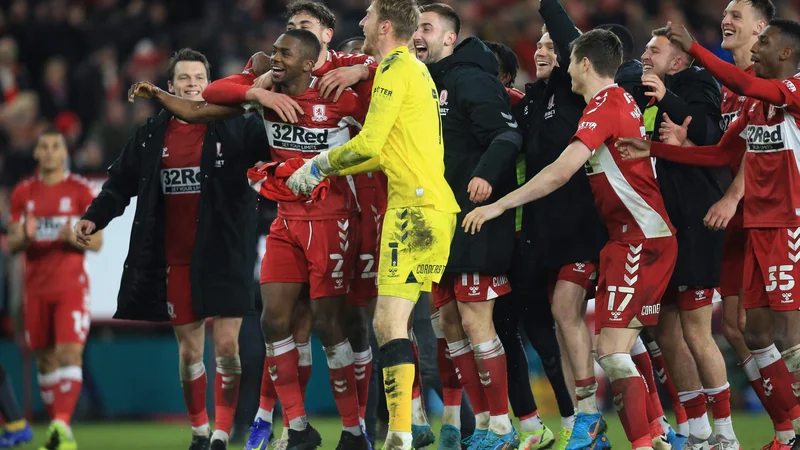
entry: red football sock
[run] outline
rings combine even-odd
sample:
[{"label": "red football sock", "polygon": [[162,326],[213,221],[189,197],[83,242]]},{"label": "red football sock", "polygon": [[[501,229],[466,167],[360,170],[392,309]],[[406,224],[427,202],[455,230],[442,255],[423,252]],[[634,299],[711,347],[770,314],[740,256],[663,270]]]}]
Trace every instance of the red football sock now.
[{"label": "red football sock", "polygon": [[82,387],[82,368],[78,366],[63,367],[58,370],[60,381],[60,385],[57,390],[60,391],[55,395],[54,412],[54,419],[59,420],[69,425],[81,393]]},{"label": "red football sock", "polygon": [[194,429],[208,424],[208,418],[206,406],[206,400],[207,378],[204,364],[201,362],[186,366],[182,362],[180,365],[180,373],[183,393],[191,425]]},{"label": "red football sock", "polygon": [[614,396],[614,403],[627,437],[632,444],[632,448],[652,446],[650,430],[647,418],[646,401],[647,391],[645,383],[632,360],[630,354],[615,353],[601,357],[598,361],[611,381],[611,385]]},{"label": "red football sock", "polygon": [[643,344],[641,347],[642,353],[637,352],[637,346],[635,346],[632,355],[632,359],[637,368],[644,378],[647,387],[650,400],[648,404],[648,418],[650,421],[662,418],[664,414],[658,394],[654,376],[653,367],[650,356]]},{"label": "red football sock", "polygon": [[60,376],[58,371],[45,374],[38,374],[38,382],[41,398],[46,408],[48,416],[51,420],[55,420],[56,402],[56,396],[59,395],[59,386]]},{"label": "red football sock", "polygon": [[275,406],[277,399],[277,393],[269,371],[270,364],[268,359],[265,358],[262,376],[259,400],[259,408],[268,411],[274,411]]},{"label": "red football sock", "polygon": [[702,392],[696,391],[694,392],[699,392],[699,394],[689,399],[682,403],[682,405],[686,412],[689,419],[698,419],[702,418],[704,414],[707,414],[707,405],[706,407],[707,400],[706,396]]},{"label": "red football sock", "polygon": [[443,402],[444,406],[460,406],[462,397],[462,387],[457,374],[453,363],[449,354],[449,350],[445,338],[437,339],[437,366],[443,389]]},{"label": "red football sock", "polygon": [[473,346],[473,350],[479,373],[480,381],[484,388],[488,407],[490,412],[490,416],[499,416],[508,414],[508,385],[506,356],[502,344],[497,336],[492,340]]},{"label": "red football sock", "polygon": [[353,352],[351,347],[349,341],[345,340],[337,345],[325,348],[329,370],[331,386],[332,386],[334,399],[341,417],[343,426],[348,428],[360,426],[358,396],[356,384]]},{"label": "red football sock", "polygon": [[474,412],[476,415],[488,411],[487,398],[479,379],[477,366],[473,352],[467,339],[448,344],[452,361],[457,371],[458,377],[467,394]]},{"label": "red football sock", "polygon": [[269,365],[269,372],[272,377],[275,388],[282,405],[284,413],[288,418],[289,422],[306,416],[298,376],[299,353],[291,336],[283,340],[267,345],[267,358]]},{"label": "red football sock", "polygon": [[239,391],[239,386],[241,378],[241,364],[239,355],[233,356],[224,356],[216,358],[215,396],[215,429],[230,434],[238,401]]},{"label": "red football sock", "polygon": [[788,371],[792,376],[792,387],[795,397],[800,396],[800,345],[797,345],[782,352],[781,354]]},{"label": "red football sock", "polygon": [[704,389],[704,393],[706,396],[706,400],[710,407],[713,419],[716,420],[723,419],[731,416],[731,410],[730,399],[731,395],[730,390],[730,386],[727,382],[725,385],[718,388]]},{"label": "red football sock", "polygon": [[753,351],[751,352],[758,366],[762,379],[765,380],[764,385],[765,395],[775,401],[776,405],[788,413],[789,419],[793,421],[800,417],[800,407],[793,393],[792,386],[794,381],[792,376],[789,372],[784,361],[774,345],[767,348]]},{"label": "red football sock", "polygon": [[669,398],[674,412],[676,416],[676,424],[683,424],[688,422],[688,416],[680,401],[677,389],[672,380],[667,369],[665,360],[659,348],[655,342],[646,344],[650,350],[652,359],[652,363],[660,382],[665,389]]},{"label": "red football sock", "polygon": [[756,394],[773,422],[776,431],[792,431],[793,427],[786,411],[777,404],[773,396],[765,396],[764,381],[761,377],[755,359],[750,355],[741,365]]},{"label": "red football sock", "polygon": [[354,368],[359,406],[359,416],[362,421],[365,417],[368,399],[369,385],[372,369],[372,355],[371,348],[368,347],[366,351],[354,353]]},{"label": "red football sock", "polygon": [[411,344],[413,360],[414,360],[415,375],[412,387],[412,399],[417,399],[421,397],[422,391],[422,379],[420,370],[419,353],[415,337],[412,330],[409,332]]}]

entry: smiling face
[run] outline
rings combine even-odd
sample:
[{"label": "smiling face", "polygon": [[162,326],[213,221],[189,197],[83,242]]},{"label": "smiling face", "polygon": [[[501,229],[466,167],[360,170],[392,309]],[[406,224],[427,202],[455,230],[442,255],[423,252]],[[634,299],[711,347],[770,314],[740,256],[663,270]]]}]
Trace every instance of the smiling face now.
[{"label": "smiling face", "polygon": [[728,5],[724,12],[721,27],[723,38],[721,48],[731,51],[745,46],[749,46],[753,36],[758,35],[764,25],[764,21],[759,19],[755,10],[749,2],[738,0],[733,0]]},{"label": "smiling face", "polygon": [[647,44],[646,49],[641,58],[644,73],[648,74],[652,73],[662,78],[671,71],[675,69],[677,64],[677,51],[666,36],[654,36]]},{"label": "smiling face", "polygon": [[421,13],[420,23],[413,37],[413,42],[416,52],[417,58],[426,64],[435,63],[446,57],[445,48],[451,46],[455,43],[456,37],[455,33],[447,27],[446,21],[442,19],[440,15],[435,12],[429,12]]},{"label": "smiling face", "polygon": [[758,77],[768,79],[777,77],[782,63],[782,53],[786,50],[782,40],[780,29],[772,26],[767,26],[760,34],[757,41],[751,48],[751,60],[753,64],[755,72]]},{"label": "smiling face", "polygon": [[544,33],[543,35],[537,44],[537,50],[534,55],[536,66],[536,75],[538,79],[547,80],[551,75],[554,68],[559,66],[554,44],[549,33]]},{"label": "smiling face", "polygon": [[175,74],[173,80],[168,82],[169,91],[179,97],[191,100],[198,101],[203,100],[202,93],[209,83],[206,68],[203,62],[196,61],[178,61],[175,66]]},{"label": "smiling face", "polygon": [[64,137],[58,133],[48,133],[39,137],[33,152],[34,159],[38,162],[39,168],[42,172],[52,172],[60,169],[64,167],[68,152]]},{"label": "smiling face", "polygon": [[315,62],[303,57],[302,45],[299,39],[284,34],[279,37],[274,44],[271,59],[272,80],[275,85],[285,85],[290,83],[295,80],[305,72],[313,69],[313,63]]},{"label": "smiling face", "polygon": [[368,8],[365,17],[360,21],[359,25],[362,29],[365,38],[362,50],[365,54],[372,55],[376,54],[379,37],[379,23],[376,11],[375,10],[375,4],[373,1]]}]

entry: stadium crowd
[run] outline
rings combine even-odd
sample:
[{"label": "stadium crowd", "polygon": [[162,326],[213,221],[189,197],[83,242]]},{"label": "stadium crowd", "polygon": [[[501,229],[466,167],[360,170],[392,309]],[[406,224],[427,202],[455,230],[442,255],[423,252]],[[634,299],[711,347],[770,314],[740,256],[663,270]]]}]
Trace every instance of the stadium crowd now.
[{"label": "stadium crowd", "polygon": [[[730,0],[679,8],[672,2],[540,0],[416,4],[415,0],[374,0],[367,8],[359,2],[240,2],[221,20],[224,3],[103,1],[87,7],[66,2],[11,2],[0,25],[8,31],[0,41],[3,138],[2,180],[8,191],[8,252],[26,254],[25,341],[36,357],[39,387],[51,421],[43,449],[76,450],[70,423],[82,386],[82,352],[90,322],[84,254],[102,247],[102,230],[137,198],[115,319],[171,322],[179,346],[179,374],[191,426],[191,450],[228,449],[242,372],[238,337],[243,317],[253,314],[252,276],[258,195],[278,204],[261,267],[262,331],[266,349],[259,404],[245,449],[319,447],[323,439],[306,416],[305,391],[312,365],[309,342],[312,329],[322,342],[342,429],[337,449],[371,449],[375,443],[367,428],[373,353],[379,353],[389,422],[385,450],[424,448],[485,450],[609,449],[606,418],[598,408],[595,360],[610,381],[619,418],[632,449],[740,450],[724,359],[711,333],[712,303],[719,298],[724,308],[724,334],[775,427],[765,450],[800,449],[800,355],[799,302],[800,188],[798,184],[800,27],[791,4],[761,0]],[[425,411],[412,313],[418,300],[430,306],[444,410],[441,430],[432,430]],[[560,408],[561,430],[550,430],[538,415],[520,332],[524,332],[540,356]],[[9,447],[32,439],[5,375],[0,371],[0,406],[7,423],[0,445]],[[215,421],[208,420],[203,343],[207,318],[213,318]],[[109,177],[96,197],[80,174],[105,169]],[[656,378],[667,392],[677,419],[669,424],[657,393]],[[596,329],[584,325],[586,299],[596,297]],[[283,405],[283,436],[272,436],[276,401]],[[462,391],[468,396],[474,427],[462,425]]]}]

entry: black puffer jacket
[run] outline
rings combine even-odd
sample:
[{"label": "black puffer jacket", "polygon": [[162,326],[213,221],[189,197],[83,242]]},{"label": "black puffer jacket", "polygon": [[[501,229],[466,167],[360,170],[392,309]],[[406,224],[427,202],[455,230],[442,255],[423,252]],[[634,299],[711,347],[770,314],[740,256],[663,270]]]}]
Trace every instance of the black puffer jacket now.
[{"label": "black puffer jacket", "polygon": [[[201,185],[196,237],[191,264],[191,278],[193,310],[200,317],[228,316],[240,317],[253,313],[253,263],[256,257],[255,252],[257,214],[255,193],[248,185],[246,171],[258,161],[269,157],[268,142],[262,120],[254,115],[209,123],[203,143],[200,169]],[[113,318],[130,320],[169,321],[166,302],[165,227],[166,220],[160,173],[165,134],[171,115],[163,110],[135,132],[117,160],[108,169],[108,180],[83,217],[95,223],[98,230],[105,228],[111,220],[121,215],[134,196],[137,200],[128,253],[124,266],[118,297],[118,308]]]},{"label": "black puffer jacket", "polygon": [[509,211],[484,225],[480,233],[469,235],[460,226],[463,217],[479,205],[470,201],[467,188],[474,176],[486,180],[492,187],[492,193],[487,203],[493,202],[516,188],[515,163],[523,140],[516,130],[518,126],[511,112],[510,100],[505,88],[497,77],[499,66],[494,54],[478,38],[468,38],[454,49],[454,54],[428,66],[440,96],[440,111],[444,141],[445,176],[461,209],[447,267],[447,272],[478,272],[492,274],[504,273],[508,270],[513,249],[515,232],[514,210]]}]

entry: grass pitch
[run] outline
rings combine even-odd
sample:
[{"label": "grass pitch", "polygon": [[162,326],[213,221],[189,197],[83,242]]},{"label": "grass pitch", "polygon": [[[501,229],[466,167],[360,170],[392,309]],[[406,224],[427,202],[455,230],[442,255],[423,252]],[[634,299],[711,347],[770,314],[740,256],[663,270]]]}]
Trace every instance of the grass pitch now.
[{"label": "grass pitch", "polygon": [[[119,423],[102,422],[98,423],[76,423],[73,428],[80,450],[184,450],[188,448],[191,437],[188,424],[156,422],[125,422]],[[733,418],[735,429],[743,450],[758,450],[772,439],[773,434],[771,422],[766,414],[755,415],[735,412]],[[336,447],[341,430],[340,421],[333,417],[312,417],[311,422],[323,436],[323,449],[332,449]],[[618,419],[611,413],[606,414],[609,425],[608,435],[615,450],[630,448]],[[36,450],[45,440],[46,424],[37,424],[34,428],[35,435],[33,443],[18,448],[26,450]],[[545,423],[556,432],[560,427],[559,417],[545,417]],[[244,445],[232,444],[229,449],[241,449]],[[434,431],[439,429],[438,418],[434,418]],[[435,444],[428,449],[435,450]],[[279,427],[275,433],[281,433]]]}]

